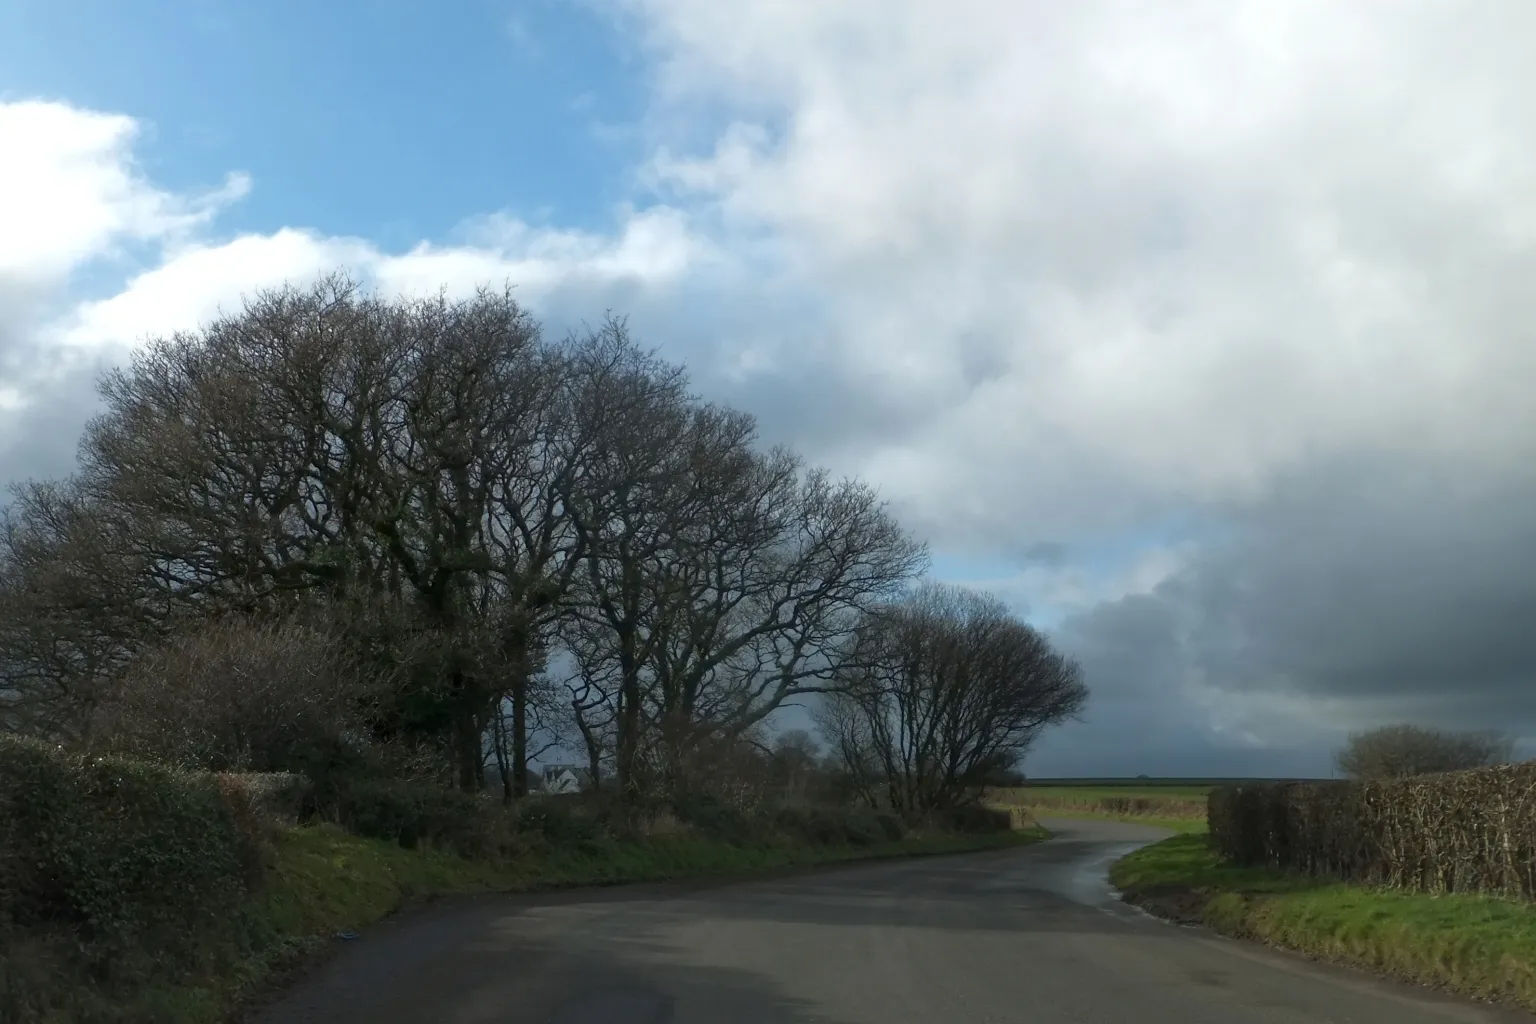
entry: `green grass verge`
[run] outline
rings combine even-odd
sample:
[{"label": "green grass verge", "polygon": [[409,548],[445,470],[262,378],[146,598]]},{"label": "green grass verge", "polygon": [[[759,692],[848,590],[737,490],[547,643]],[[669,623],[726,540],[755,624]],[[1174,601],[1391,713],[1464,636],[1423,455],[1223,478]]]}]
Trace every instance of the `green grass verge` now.
[{"label": "green grass verge", "polygon": [[[736,844],[707,837],[682,835],[631,842],[603,841],[576,848],[561,847],[505,864],[483,863],[436,851],[409,851],[391,843],[357,837],[332,825],[292,828],[280,838],[267,887],[238,916],[240,955],[223,960],[209,975],[162,988],[145,988],[132,1006],[117,1006],[115,1019],[173,1024],[214,1024],[231,1019],[241,1005],[285,973],[331,945],[337,932],[359,932],[401,909],[439,896],[483,892],[526,892],[612,884],[732,877],[784,868],[876,859],[967,852],[1023,845],[1048,837],[1043,829],[976,835],[934,834],[868,846],[779,843]],[[60,1022],[82,1018],[62,1015]]]},{"label": "green grass verge", "polygon": [[1225,934],[1250,939],[1476,997],[1536,1010],[1536,907],[1477,895],[1434,896],[1326,882],[1295,874],[1223,864],[1201,835],[1179,835],[1130,854],[1111,867],[1111,881],[1123,890],[1126,899],[1164,917],[1205,925]]}]

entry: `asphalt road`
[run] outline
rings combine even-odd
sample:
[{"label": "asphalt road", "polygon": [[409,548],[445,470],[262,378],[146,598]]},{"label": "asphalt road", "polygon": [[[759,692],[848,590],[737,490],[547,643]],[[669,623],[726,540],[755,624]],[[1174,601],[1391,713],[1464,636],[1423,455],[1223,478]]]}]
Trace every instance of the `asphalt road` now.
[{"label": "asphalt road", "polygon": [[386,923],[344,947],[337,957],[251,1018],[257,1024],[427,1024],[1093,1024],[1446,1024],[1450,1022],[1536,1021],[1536,1017],[1489,1008],[1157,921],[1115,899],[1104,877],[1111,860],[1163,834],[1149,827],[1054,820],[1052,841],[1019,850],[854,866],[726,885],[640,886],[533,897],[484,897],[448,903]]}]

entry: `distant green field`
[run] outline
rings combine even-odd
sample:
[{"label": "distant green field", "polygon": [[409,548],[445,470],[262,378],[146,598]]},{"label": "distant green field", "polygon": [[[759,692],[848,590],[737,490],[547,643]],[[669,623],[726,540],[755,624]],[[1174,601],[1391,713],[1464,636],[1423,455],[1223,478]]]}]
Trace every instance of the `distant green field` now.
[{"label": "distant green field", "polygon": [[[1097,778],[1033,778],[1025,781],[1025,788],[1040,788],[1079,787],[1120,789],[1133,788],[1139,790],[1149,788],[1164,790],[1171,788],[1179,788],[1198,791],[1203,794],[1218,786],[1261,782],[1290,781],[1265,778],[1239,777],[1215,778],[1140,777],[1124,778],[1101,777]],[[1295,781],[1317,781],[1304,779]]]},{"label": "distant green field", "polygon": [[1203,832],[1206,828],[1206,802],[1211,790],[1222,785],[1276,781],[1267,779],[1157,778],[1031,779],[1023,786],[987,791],[986,800],[997,806],[1019,806],[1044,816],[1123,820],[1162,827],[1181,832]]},{"label": "distant green field", "polygon": [[1139,785],[1109,784],[1099,781],[1096,785],[1040,784],[990,791],[988,801],[999,806],[1022,806],[1041,816],[1103,818],[1132,821],[1183,831],[1199,831],[1205,828],[1207,795],[1211,785]]},{"label": "distant green field", "polygon": [[1086,800],[1106,798],[1188,799],[1203,800],[1216,784],[1195,785],[1183,784],[1150,784],[1134,785],[1112,782],[1089,784],[1085,783],[1035,784],[1015,788],[1009,791],[1029,797],[1058,796]]}]

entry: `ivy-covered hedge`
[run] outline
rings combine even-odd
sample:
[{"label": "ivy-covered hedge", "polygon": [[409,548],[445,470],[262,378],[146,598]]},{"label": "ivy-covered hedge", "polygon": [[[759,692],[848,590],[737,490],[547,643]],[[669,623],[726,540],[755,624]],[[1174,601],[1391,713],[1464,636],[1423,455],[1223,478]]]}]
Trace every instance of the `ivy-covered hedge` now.
[{"label": "ivy-covered hedge", "polygon": [[260,861],[260,833],[241,824],[256,818],[240,785],[124,759],[70,756],[31,740],[0,737],[0,892],[0,903],[17,926],[59,921],[80,927],[90,944],[130,945],[151,936],[164,941],[189,934],[188,926],[230,904],[252,878],[247,866]]},{"label": "ivy-covered hedge", "polygon": [[269,854],[264,813],[239,777],[188,774],[133,760],[70,755],[36,741],[0,735],[0,1019],[36,1019],[59,993],[56,974],[87,978],[103,991],[151,974],[168,978],[197,967],[211,951],[210,937],[229,935],[226,919],[261,880]]}]

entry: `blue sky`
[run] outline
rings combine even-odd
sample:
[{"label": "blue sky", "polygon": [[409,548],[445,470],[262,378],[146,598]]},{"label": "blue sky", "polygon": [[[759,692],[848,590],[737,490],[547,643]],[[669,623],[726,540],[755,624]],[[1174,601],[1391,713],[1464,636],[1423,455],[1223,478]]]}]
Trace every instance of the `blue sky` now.
[{"label": "blue sky", "polygon": [[1039,0],[470,0],[452,3],[8,0],[0,20],[0,479],[63,473],[91,404],[91,380],[146,336],[192,327],[254,289],[343,267],[386,292],[508,283],[554,331],[617,311],[642,339],[690,365],[699,391],[757,414],[765,437],[874,484],[935,554],[935,575],[995,590],[1082,660],[1095,696],[1087,720],[1043,741],[1031,770],[1049,774],[1325,773],[1328,751],[1347,730],[1397,720],[1507,727],[1536,738],[1536,644],[1529,639],[1536,526],[1509,511],[1536,501],[1535,298],[1536,150],[1525,99],[1536,87],[1536,4],[1447,9],[1433,0],[1371,6],[1232,0],[1149,6]]},{"label": "blue sky", "polygon": [[584,4],[551,0],[464,0],[439,6],[395,0],[224,4],[194,0],[150,0],[146,2],[14,0],[0,8],[0,87],[11,96],[59,98],[97,109],[129,112],[152,126],[141,157],[145,170],[164,186],[181,191],[215,186],[232,167],[249,172],[259,186],[220,220],[226,231],[259,230],[294,224],[399,246],[448,237],[467,214],[506,209],[526,220],[589,228],[610,227],[614,206],[630,198],[641,142],[636,127],[646,104],[645,65],[617,29],[615,17]]}]

